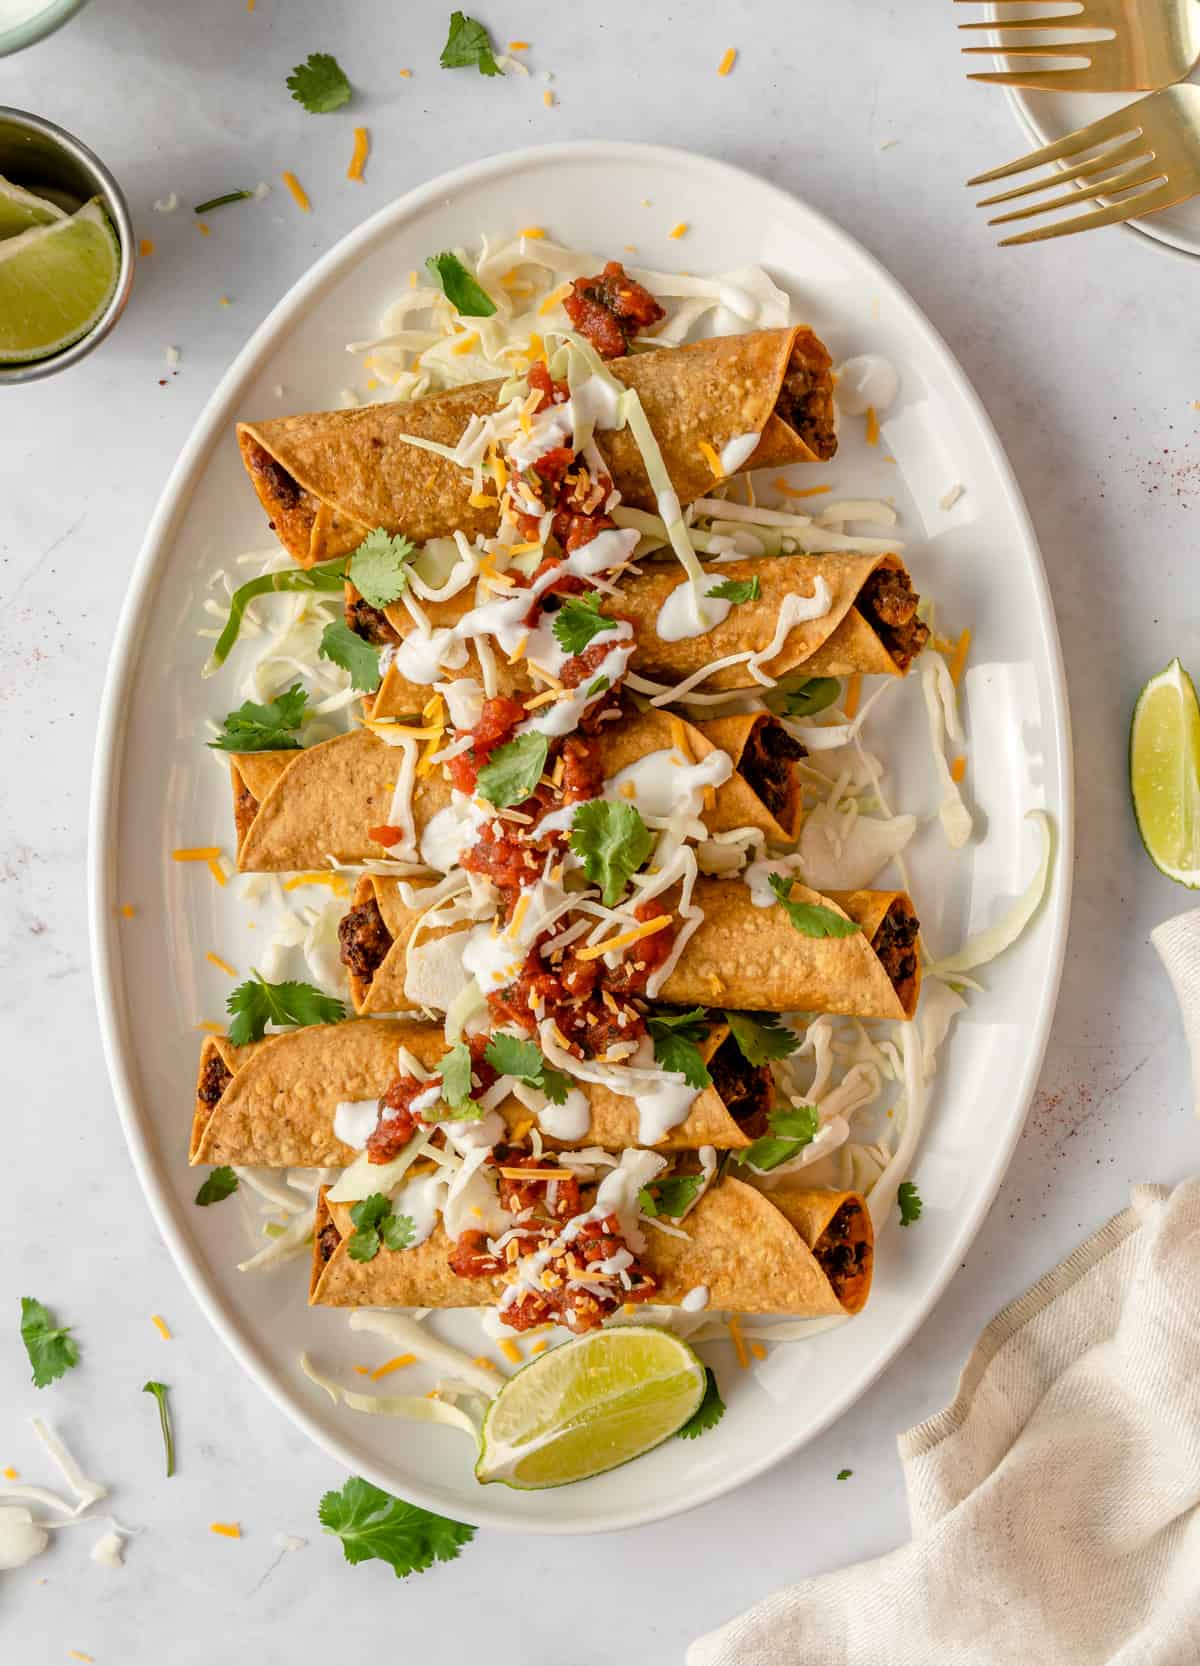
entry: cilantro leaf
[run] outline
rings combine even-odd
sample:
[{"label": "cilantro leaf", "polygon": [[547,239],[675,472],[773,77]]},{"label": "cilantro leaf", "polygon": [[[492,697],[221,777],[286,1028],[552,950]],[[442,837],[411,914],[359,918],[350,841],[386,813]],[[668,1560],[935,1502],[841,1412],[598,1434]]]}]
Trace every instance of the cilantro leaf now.
[{"label": "cilantro leaf", "polygon": [[384,1193],[373,1193],[351,1206],[350,1218],[356,1228],[365,1229],[377,1227],[391,1211],[390,1199]]},{"label": "cilantro leaf", "polygon": [[818,677],[804,679],[793,688],[779,687],[765,696],[767,705],[786,716],[798,718],[813,715],[827,708],[836,702],[841,692],[841,684],[838,678]]},{"label": "cilantro leaf", "polygon": [[346,558],[342,558],[301,570],[290,569],[263,575],[239,587],[231,597],[229,615],[203,673],[206,677],[216,671],[225,661],[237,640],[248,605],[257,597],[275,592],[334,592],[343,590],[346,568]]},{"label": "cilantro leaf", "polygon": [[661,1216],[678,1219],[687,1211],[704,1185],[705,1177],[703,1173],[671,1176],[641,1188],[638,1194],[639,1210],[653,1218]]},{"label": "cilantro leaf", "polygon": [[267,982],[255,971],[252,977],[236,987],[227,999],[227,1010],[233,1019],[229,1027],[229,1040],[236,1045],[261,1039],[269,1022],[280,1026],[293,1025],[299,1027],[342,1021],[346,1016],[343,1002],[326,995],[308,982],[286,981],[275,984]]},{"label": "cilantro leaf", "polygon": [[654,842],[636,807],[627,801],[592,800],[579,805],[573,817],[570,839],[572,850],[582,858],[585,874],[592,883],[600,886],[605,907],[613,907],[632,876],[648,858]]},{"label": "cilantro leaf", "polygon": [[384,528],[374,528],[350,556],[347,576],[370,606],[381,610],[396,601],[409,586],[410,574],[408,559],[415,551],[412,542],[402,535],[390,535]]},{"label": "cilantro leaf", "polygon": [[771,1060],[789,1056],[800,1044],[800,1038],[774,1014],[751,1014],[727,1011],[724,1015],[734,1039],[747,1062],[754,1066],[760,1066]]},{"label": "cilantro leaf", "polygon": [[548,736],[532,730],[493,750],[487,763],[478,772],[477,793],[498,809],[522,802],[529,797],[543,772],[548,752]]},{"label": "cilantro leaf", "polygon": [[247,188],[239,188],[220,195],[194,206],[193,212],[198,215],[210,212],[219,207],[243,200],[248,200],[254,197],[254,192]]},{"label": "cilantro leaf", "polygon": [[757,574],[749,580],[725,580],[706,591],[708,597],[723,599],[735,604],[740,604],[760,599],[760,582]]},{"label": "cilantro leaf", "polygon": [[212,748],[238,753],[302,748],[293,731],[301,726],[306,715],[307,696],[303,685],[297,682],[273,701],[261,704],[247,700],[242,706],[226,715],[222,731],[216,739],[207,743]]},{"label": "cilantro leaf", "polygon": [[846,938],[860,931],[858,924],[825,905],[791,901],[790,896],[793,882],[791,877],[772,872],[768,880],[771,889],[787,913],[792,925],[803,935],[813,938]]},{"label": "cilantro leaf", "polygon": [[848,1468],[844,1468],[837,1473],[836,1480],[841,1481],[851,1478],[853,1474],[852,1470]]},{"label": "cilantro leaf", "polygon": [[446,251],[426,258],[426,268],[461,317],[490,317],[496,312],[495,303],[464,264],[453,252]]},{"label": "cilantro leaf", "polygon": [[384,1220],[380,1228],[384,1244],[389,1250],[399,1251],[410,1247],[416,1235],[416,1228],[413,1219],[406,1215],[397,1215],[393,1213]]},{"label": "cilantro leaf", "polygon": [[349,81],[334,57],[327,53],[313,53],[287,77],[286,83],[294,99],[310,113],[329,113],[350,101],[352,91]]},{"label": "cilantro leaf", "polygon": [[39,1388],[47,1386],[79,1363],[79,1351],[70,1334],[71,1327],[58,1327],[48,1309],[35,1298],[22,1297],[20,1331],[33,1371],[32,1382]]},{"label": "cilantro leaf", "polygon": [[370,1262],[378,1254],[381,1244],[379,1232],[373,1227],[364,1227],[354,1232],[348,1240],[347,1255],[356,1262]]},{"label": "cilantro leaf", "polygon": [[502,73],[496,62],[487,29],[476,20],[466,16],[459,10],[451,14],[448,37],[439,60],[441,68],[451,68],[476,66],[483,75],[494,76]]},{"label": "cilantro leaf", "polygon": [[239,1180],[232,1167],[224,1164],[215,1168],[205,1180],[197,1192],[194,1200],[197,1205],[205,1207],[223,1200],[238,1190]]},{"label": "cilantro leaf", "polygon": [[464,1545],[474,1537],[475,1528],[414,1506],[389,1494],[358,1477],[352,1477],[340,1491],[328,1491],[320,1501],[318,1515],[323,1529],[341,1539],[345,1559],[352,1564],[376,1558],[390,1564],[398,1578],[429,1569],[435,1561],[455,1560]]},{"label": "cilantro leaf", "polygon": [[174,1473],[174,1447],[173,1434],[167,1401],[168,1385],[152,1380],[143,1385],[143,1391],[152,1394],[157,1402],[166,1458],[166,1474],[169,1479]]},{"label": "cilantro leaf", "polygon": [[819,1112],[815,1106],[805,1104],[795,1107],[785,1107],[771,1113],[768,1120],[769,1133],[756,1140],[746,1149],[737,1154],[736,1160],[764,1172],[772,1170],[789,1161],[813,1140],[820,1126]]},{"label": "cilantro leaf", "polygon": [[415,1224],[410,1216],[393,1214],[390,1200],[383,1193],[373,1193],[353,1206],[350,1211],[351,1220],[356,1229],[349,1239],[347,1249],[348,1256],[359,1263],[374,1260],[382,1244],[390,1250],[402,1250],[410,1246],[416,1235]]},{"label": "cilantro leaf", "polygon": [[442,1058],[438,1067],[442,1080],[442,1099],[453,1108],[463,1107],[471,1100],[472,1088],[472,1061],[469,1047],[465,1041],[459,1041],[453,1045]]},{"label": "cilantro leaf", "polygon": [[349,673],[352,687],[358,692],[369,693],[377,689],[381,680],[380,656],[377,649],[357,635],[341,618],[326,625],[318,649],[319,656],[328,659]]},{"label": "cilantro leaf", "polygon": [[570,1078],[563,1072],[549,1066],[537,1044],[505,1033],[498,1033],[492,1037],[484,1055],[500,1076],[510,1076],[542,1091],[550,1102],[557,1105],[563,1104],[570,1087]]},{"label": "cilantro leaf", "polygon": [[617,628],[618,621],[609,618],[600,612],[601,598],[598,592],[592,591],[579,596],[570,596],[553,616],[552,633],[563,651],[573,656],[582,653],[595,636]]},{"label": "cilantro leaf", "polygon": [[647,1028],[652,1038],[656,1062],[666,1070],[682,1073],[688,1086],[700,1089],[710,1086],[712,1079],[697,1045],[706,1039],[709,1029],[704,1009],[696,1008],[689,1012],[670,1016],[659,1014],[646,1018]]},{"label": "cilantro leaf", "polygon": [[678,1438],[693,1439],[715,1427],[723,1417],[726,1409],[712,1368],[706,1366],[706,1384],[704,1396],[699,1407],[677,1432]]},{"label": "cilantro leaf", "polygon": [[915,1184],[909,1180],[901,1183],[898,1189],[897,1199],[899,1207],[901,1226],[908,1226],[921,1217],[923,1207],[923,1203]]}]

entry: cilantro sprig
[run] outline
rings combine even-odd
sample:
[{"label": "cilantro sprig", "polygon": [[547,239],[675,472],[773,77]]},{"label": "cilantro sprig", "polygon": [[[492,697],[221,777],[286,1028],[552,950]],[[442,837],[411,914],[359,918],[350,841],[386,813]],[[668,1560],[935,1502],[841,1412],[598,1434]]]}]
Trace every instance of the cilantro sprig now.
[{"label": "cilantro sprig", "polygon": [[343,619],[336,619],[325,626],[318,649],[319,656],[329,660],[349,673],[353,690],[364,693],[372,693],[378,688],[382,676],[379,651],[352,630]]},{"label": "cilantro sprig", "polygon": [[475,1535],[475,1528],[400,1500],[358,1477],[353,1477],[338,1491],[327,1492],[320,1501],[318,1516],[324,1530],[340,1539],[346,1561],[353,1564],[376,1558],[389,1564],[398,1578],[427,1570],[437,1561],[452,1561]]},{"label": "cilantro sprig", "polygon": [[303,745],[296,735],[307,714],[307,696],[303,685],[298,682],[266,704],[248,700],[225,717],[222,729],[217,738],[207,743],[211,748],[236,753],[299,749]]},{"label": "cilantro sprig", "polygon": [[502,73],[496,61],[488,33],[484,25],[456,10],[451,15],[448,37],[439,59],[440,66],[448,69],[474,66],[485,76],[495,76]]},{"label": "cilantro sprig", "polygon": [[697,1089],[710,1087],[712,1079],[701,1054],[699,1044],[707,1038],[709,1027],[706,1013],[701,1007],[688,1012],[672,1015],[656,1014],[647,1018],[646,1024],[653,1042],[655,1061],[666,1070],[682,1074],[687,1085]]},{"label": "cilantro sprig", "polygon": [[484,1056],[500,1076],[510,1076],[544,1093],[549,1102],[556,1105],[564,1104],[571,1084],[567,1073],[550,1066],[536,1043],[503,1033],[499,1033],[491,1037]]},{"label": "cilantro sprig", "polygon": [[769,1132],[755,1141],[746,1149],[738,1153],[735,1160],[763,1172],[772,1170],[791,1160],[813,1140],[820,1127],[819,1112],[814,1105],[803,1104],[798,1106],[779,1109],[771,1113],[768,1119]]},{"label": "cilantro sprig", "polygon": [[143,1392],[152,1394],[157,1403],[161,1430],[164,1444],[166,1464],[166,1477],[171,1478],[175,1472],[175,1457],[173,1433],[167,1399],[168,1385],[152,1380],[143,1385]]},{"label": "cilantro sprig", "polygon": [[469,1047],[465,1041],[459,1041],[453,1045],[441,1059],[438,1070],[442,1078],[442,1099],[459,1118],[482,1113],[471,1098],[473,1065]]},{"label": "cilantro sprig", "polygon": [[356,1262],[368,1262],[374,1259],[382,1246],[395,1251],[408,1249],[416,1235],[415,1224],[410,1216],[394,1214],[389,1198],[381,1193],[373,1193],[352,1206],[349,1214],[356,1229],[348,1240],[347,1255]]},{"label": "cilantro sprig", "polygon": [[247,188],[239,188],[215,197],[195,206],[193,212],[198,215],[210,212],[215,209],[238,201],[251,199],[254,195],[253,191]]},{"label": "cilantro sprig", "polygon": [[617,628],[618,621],[609,618],[600,612],[601,599],[598,592],[592,591],[579,596],[568,597],[554,615],[551,629],[556,640],[563,651],[573,656],[582,653],[595,636]]},{"label": "cilantro sprig", "polygon": [[570,838],[571,848],[582,860],[586,876],[591,883],[600,886],[605,907],[613,907],[633,875],[647,859],[653,846],[653,837],[635,806],[624,800],[612,801],[597,799],[580,804],[574,812]]},{"label": "cilantro sprig", "polygon": [[703,1173],[675,1175],[653,1182],[638,1191],[639,1210],[653,1219],[663,1216],[674,1219],[682,1217],[692,1205],[705,1183],[705,1177]]},{"label": "cilantro sprig", "polygon": [[33,1371],[32,1381],[38,1389],[47,1386],[79,1363],[79,1350],[70,1333],[71,1327],[57,1326],[53,1314],[36,1298],[22,1297],[20,1331]]},{"label": "cilantro sprig", "polygon": [[203,672],[204,677],[211,675],[224,663],[238,638],[247,608],[256,597],[276,592],[338,592],[343,589],[347,564],[346,557],[298,570],[291,569],[262,575],[239,587],[231,596],[229,615]]},{"label": "cilantro sprig", "polygon": [[706,1366],[706,1384],[704,1396],[699,1407],[677,1432],[678,1438],[693,1439],[715,1427],[723,1417],[726,1409],[712,1368]]},{"label": "cilantro sprig", "polygon": [[760,1066],[772,1060],[790,1056],[800,1045],[800,1037],[774,1014],[750,1014],[726,1010],[724,1015],[737,1046],[748,1063],[754,1066]]},{"label": "cilantro sprig", "polygon": [[707,597],[727,600],[736,605],[758,600],[760,596],[760,581],[757,574],[748,580],[727,579],[706,591]]},{"label": "cilantro sprig", "polygon": [[232,1019],[228,1031],[230,1041],[237,1045],[262,1039],[268,1024],[302,1027],[342,1021],[346,1015],[343,1002],[325,994],[310,983],[299,981],[268,982],[254,970],[252,977],[237,986],[227,998],[227,1010]]},{"label": "cilantro sprig", "polygon": [[305,62],[293,69],[286,82],[293,98],[310,113],[328,113],[339,108],[349,101],[352,95],[350,82],[334,57],[327,53],[311,53]]},{"label": "cilantro sprig", "polygon": [[920,1218],[923,1210],[923,1203],[915,1183],[906,1180],[899,1185],[897,1196],[901,1225],[907,1227]]},{"label": "cilantro sprig", "polygon": [[768,876],[768,885],[786,912],[791,923],[802,935],[812,938],[846,938],[859,932],[861,928],[858,923],[824,905],[791,900],[792,877],[773,873]]},{"label": "cilantro sprig", "polygon": [[371,530],[350,557],[347,576],[369,605],[381,610],[395,602],[408,589],[411,577],[409,559],[414,554],[414,545],[404,535],[391,535],[383,527]]},{"label": "cilantro sprig", "polygon": [[494,302],[457,255],[449,250],[426,258],[426,267],[434,281],[462,317],[490,317],[497,311]]},{"label": "cilantro sprig", "polygon": [[196,1193],[194,1201],[199,1206],[206,1207],[223,1200],[238,1190],[239,1179],[231,1166],[222,1165],[215,1168],[204,1181]]},{"label": "cilantro sprig", "polygon": [[529,797],[541,777],[548,754],[548,736],[532,730],[493,750],[486,765],[478,771],[477,793],[497,808],[503,808],[520,803]]}]

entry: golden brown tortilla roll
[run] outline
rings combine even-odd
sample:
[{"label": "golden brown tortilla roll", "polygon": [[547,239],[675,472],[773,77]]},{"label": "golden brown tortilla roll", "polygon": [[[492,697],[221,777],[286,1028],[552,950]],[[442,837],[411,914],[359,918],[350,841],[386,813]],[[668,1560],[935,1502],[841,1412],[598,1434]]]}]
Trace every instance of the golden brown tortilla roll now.
[{"label": "golden brown tortilla roll", "polygon": [[[783,605],[790,595],[812,597],[819,579],[829,586],[830,606],[823,616],[794,625],[787,633],[777,654],[763,662],[762,670],[776,681],[802,669],[812,677],[861,674],[905,675],[929,635],[916,613],[920,599],[899,556],[838,553],[748,558],[704,567],[712,582],[759,580],[758,599],[734,606],[724,621],[703,635],[670,642],[659,639],[655,623],[666,598],[687,579],[675,560],[648,560],[639,575],[624,576],[612,609],[633,622],[637,643],[629,665],[633,672],[671,687],[724,657],[762,651],[773,644]],[[429,700],[429,686],[409,681],[394,662],[387,664],[379,689],[369,702],[376,719],[412,716]],[[416,628],[402,606],[395,605],[369,620],[372,640],[397,643]],[[744,662],[724,667],[699,685],[704,693],[762,689]],[[454,625],[472,605],[468,591],[450,600],[423,604],[433,629]],[[523,693],[534,687],[526,661],[510,665],[501,658],[496,667],[498,692]],[[458,676],[482,677],[475,650],[467,643],[468,657]]]},{"label": "golden brown tortilla roll", "polygon": [[[403,753],[362,727],[305,750],[233,754],[230,761],[239,869],[245,873],[322,869],[330,858],[350,865],[394,853],[370,837],[370,829],[386,825]],[[606,779],[654,752],[676,749],[697,763],[717,747],[729,754],[736,773],[714,790],[702,815],[711,835],[741,827],[757,827],[772,844],[793,842],[799,833],[803,797],[795,764],[806,754],[777,719],[766,714],[747,714],[694,725],[653,709],[629,713],[600,732],[596,742]],[[434,815],[451,803],[452,788],[440,767],[416,779],[411,799],[417,838]]]},{"label": "golden brown tortilla roll", "polygon": [[[784,1314],[805,1317],[858,1313],[868,1298],[873,1267],[873,1233],[869,1213],[860,1194],[781,1188],[768,1195],[729,1175],[711,1186],[681,1224],[686,1239],[649,1230],[639,1261],[660,1284],[651,1300],[676,1307],[692,1289],[707,1287],[709,1307],[743,1313]],[[428,1240],[408,1251],[381,1250],[369,1263],[352,1261],[342,1244],[338,1223],[321,1193],[315,1221],[310,1301],[313,1305],[442,1308],[495,1305],[505,1285],[501,1277],[459,1277],[449,1266],[450,1241],[440,1220]]]},{"label": "golden brown tortilla roll", "polygon": [[[699,879],[693,901],[705,913],[656,998],[678,1006],[719,1006],[742,1010],[829,1012],[866,1018],[911,1019],[916,1007],[920,978],[916,941],[919,927],[910,897],[899,891],[861,891],[823,895],[796,884],[791,894],[794,901],[820,904],[855,921],[861,929],[847,937],[808,937],[797,930],[780,904],[757,907],[742,879]],[[423,912],[404,903],[398,881],[381,874],[361,875],[341,931],[352,1001],[361,1015],[414,1010],[405,993],[406,954]],[[467,927],[422,928],[421,940],[430,940]],[[664,913],[673,907],[672,892],[664,895]]]},{"label": "golden brown tortilla roll", "polygon": [[[405,402],[383,402],[357,409],[315,413],[238,424],[241,457],[273,529],[288,552],[303,565],[349,553],[376,526],[420,543],[461,530],[470,538],[497,532],[496,510],[472,504],[472,474],[437,454],[403,442],[407,434],[454,447],[473,416],[487,416],[496,410],[500,378]],[[609,362],[611,374],[638,392],[681,504],[701,496],[717,483],[699,443],[703,441],[718,453],[734,438],[757,432],[761,440],[743,470],[830,458],[836,449],[831,361],[824,346],[807,327],[790,328],[711,339],[680,348],[664,348]],[[595,439],[625,504],[653,511],[657,503],[633,434],[627,429],[596,432]]]},{"label": "golden brown tortilla roll", "polygon": [[[314,1026],[283,1032],[235,1049],[224,1036],[206,1037],[201,1049],[190,1149],[191,1163],[279,1167],[350,1164],[359,1153],[335,1136],[334,1117],[338,1103],[379,1099],[397,1073],[397,1049],[403,1045],[431,1072],[447,1050],[441,1027],[415,1021],[393,1020]],[[748,1065],[723,1022],[713,1020],[701,1049],[713,1079],[695,1098],[685,1119],[656,1147],[661,1150],[697,1149],[706,1144],[721,1149],[743,1149],[764,1131],[773,1096],[769,1069]],[[597,1084],[575,1083],[590,1101],[592,1123],[577,1143],[545,1138],[551,1147],[599,1145],[616,1150],[638,1145],[638,1103]],[[510,1131],[529,1130],[535,1115],[514,1097],[497,1106]]]}]

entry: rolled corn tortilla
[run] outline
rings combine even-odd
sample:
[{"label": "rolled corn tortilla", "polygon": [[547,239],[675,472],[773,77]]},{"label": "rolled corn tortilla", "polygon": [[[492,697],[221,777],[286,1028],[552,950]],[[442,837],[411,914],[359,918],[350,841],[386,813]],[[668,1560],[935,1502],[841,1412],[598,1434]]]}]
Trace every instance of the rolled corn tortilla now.
[{"label": "rolled corn tortilla", "polygon": [[[659,1282],[653,1302],[676,1307],[696,1288],[707,1289],[709,1307],[737,1312],[808,1317],[858,1313],[868,1298],[873,1267],[873,1235],[869,1212],[858,1193],[777,1187],[769,1196],[728,1175],[710,1187],[680,1225],[686,1239],[650,1230],[638,1260]],[[459,1277],[448,1264],[452,1244],[440,1219],[429,1239],[407,1251],[380,1250],[371,1261],[359,1262],[348,1256],[337,1216],[321,1193],[316,1214],[310,1292],[311,1305],[446,1308],[496,1305],[505,1286],[502,1277]]]},{"label": "rolled corn tortilla", "polygon": [[[640,574],[625,576],[606,611],[632,621],[637,644],[629,664],[634,673],[672,687],[720,660],[739,655],[762,655],[761,672],[776,681],[801,668],[812,677],[863,674],[905,675],[929,633],[915,615],[919,599],[899,555],[832,553],[727,560],[703,568],[713,583],[759,580],[758,598],[734,606],[725,619],[704,634],[667,642],[658,636],[657,621],[666,599],[687,580],[676,561],[648,561]],[[408,679],[399,659],[389,653],[380,687],[370,701],[375,719],[408,716],[420,711],[429,700],[429,685]],[[705,693],[762,688],[745,659],[706,676],[697,686]],[[786,630],[776,648],[783,612],[791,597],[812,598],[820,582],[828,586],[829,609]],[[525,660],[510,664],[497,655],[496,676],[499,693],[523,692],[538,686]],[[473,606],[469,591],[447,601],[424,604],[432,629],[452,626]],[[384,610],[388,634],[401,643],[417,628],[400,604]],[[481,678],[477,654],[468,641],[466,664],[454,675]]]},{"label": "rolled corn tortilla", "polygon": [[[380,1098],[397,1073],[397,1050],[404,1046],[426,1070],[434,1071],[447,1046],[440,1026],[398,1020],[316,1026],[281,1032],[237,1049],[225,1036],[207,1036],[201,1048],[189,1154],[192,1164],[229,1164],[270,1167],[349,1165],[359,1153],[334,1133],[336,1106]],[[656,1148],[665,1151],[712,1147],[742,1150],[764,1131],[773,1096],[769,1069],[748,1065],[723,1022],[713,1022],[701,1048],[714,1082],[694,1099],[687,1115]],[[580,1141],[563,1142],[546,1136],[548,1146],[601,1145],[614,1151],[639,1144],[637,1103],[597,1084],[575,1083],[590,1101],[592,1123]],[[497,1107],[510,1132],[531,1129],[536,1114],[512,1095]]]},{"label": "rolled corn tortilla", "polygon": [[[369,837],[370,830],[387,826],[392,798],[404,755],[364,727],[304,750],[234,754],[230,761],[239,869],[245,873],[320,869],[331,859],[348,865],[385,857],[395,851]],[[727,752],[736,772],[712,791],[712,804],[702,814],[711,835],[747,826],[761,831],[770,843],[790,843],[797,838],[802,814],[800,785],[794,764],[804,751],[777,719],[760,714],[733,716],[694,725],[654,709],[628,712],[620,722],[605,726],[596,740],[606,779],[654,753],[680,753],[697,763],[715,749]],[[438,766],[415,779],[411,802],[417,839],[433,816],[452,803],[452,786]]]},{"label": "rolled corn tortilla", "polygon": [[[860,930],[846,937],[810,937],[797,930],[781,904],[757,907],[742,879],[699,879],[692,898],[704,915],[655,998],[679,1006],[722,1006],[739,1010],[828,1012],[865,1018],[912,1019],[919,993],[920,969],[915,947],[917,923],[911,899],[904,892],[864,890],[823,895],[795,883],[791,900],[821,905],[856,922]],[[416,1010],[406,991],[409,952],[424,942],[459,933],[464,944],[468,929],[459,925],[423,927],[418,885],[411,887],[416,906],[405,904],[399,881],[383,874],[361,875],[341,930],[352,1001],[360,1015]],[[663,912],[671,912],[678,894],[664,893]],[[350,941],[361,947],[357,955],[345,947]]]},{"label": "rolled corn tortilla", "polygon": [[[407,402],[382,402],[359,408],[238,423],[241,457],[273,529],[288,552],[303,566],[347,554],[376,526],[420,543],[461,530],[470,538],[497,532],[496,508],[472,503],[472,474],[439,455],[404,442],[407,434],[455,447],[472,417],[485,417],[497,409],[498,378]],[[681,504],[701,496],[718,481],[701,448],[702,441],[718,455],[730,441],[757,433],[759,443],[738,471],[829,458],[836,449],[831,361],[821,341],[804,326],[710,339],[680,348],[663,348],[612,361],[607,367],[618,380],[637,390]],[[625,504],[654,511],[657,502],[631,431],[598,430],[595,440]]]}]

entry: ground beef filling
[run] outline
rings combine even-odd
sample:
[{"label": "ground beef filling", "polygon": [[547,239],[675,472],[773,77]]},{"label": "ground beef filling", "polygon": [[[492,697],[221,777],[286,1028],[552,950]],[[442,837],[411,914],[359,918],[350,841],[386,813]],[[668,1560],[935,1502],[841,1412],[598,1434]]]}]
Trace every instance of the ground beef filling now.
[{"label": "ground beef filling", "polygon": [[876,631],[901,670],[906,671],[929,637],[929,628],[916,616],[920,597],[913,589],[909,576],[905,570],[882,566],[870,575],[859,594],[856,606]]},{"label": "ground beef filling", "polygon": [[301,501],[302,489],[297,481],[257,442],[252,442],[249,452],[250,467],[265,480],[270,495],[281,509],[286,511],[296,508]]},{"label": "ground beef filling", "polygon": [[837,448],[831,374],[831,361],[818,342],[808,357],[800,344],[794,350],[785,373],[775,408],[777,412],[795,431],[819,460],[827,460],[835,455]]},{"label": "ground beef filling", "polygon": [[352,589],[348,594],[345,606],[345,619],[348,627],[364,640],[376,646],[394,646],[402,640],[382,611],[372,606]]},{"label": "ground beef filling", "polygon": [[340,957],[352,976],[369,986],[391,946],[393,939],[384,922],[376,898],[372,896],[363,903],[352,907],[339,923],[338,933],[341,946]]},{"label": "ground beef filling", "polygon": [[201,1102],[211,1109],[221,1098],[233,1075],[219,1054],[214,1052],[202,1070],[198,1091],[198,1096]]},{"label": "ground beef filling", "polygon": [[919,922],[904,902],[897,899],[889,907],[872,940],[872,948],[878,957],[893,986],[898,992],[916,976],[917,968],[916,944],[919,933]]},{"label": "ground beef filling", "polygon": [[327,1264],[336,1250],[341,1240],[338,1229],[333,1222],[329,1222],[321,1231],[317,1239],[317,1248],[321,1261]]},{"label": "ground beef filling", "polygon": [[780,819],[789,810],[793,801],[796,763],[808,755],[805,747],[791,736],[780,722],[765,717],[754,728],[738,762],[738,770],[771,814]]},{"label": "ground beef filling", "polygon": [[258,811],[259,802],[247,786],[239,774],[234,806],[235,822],[239,843],[248,831]]},{"label": "ground beef filling", "polygon": [[862,1276],[869,1253],[869,1245],[865,1237],[858,1235],[862,1232],[861,1207],[856,1201],[846,1201],[838,1210],[813,1249],[814,1256],[828,1279],[838,1301],[844,1300],[849,1286]]},{"label": "ground beef filling", "polygon": [[756,1139],[767,1132],[769,1114],[773,1103],[773,1084],[769,1066],[751,1066],[743,1056],[733,1036],[728,1035],[708,1062],[712,1084],[742,1132],[750,1139]]}]

